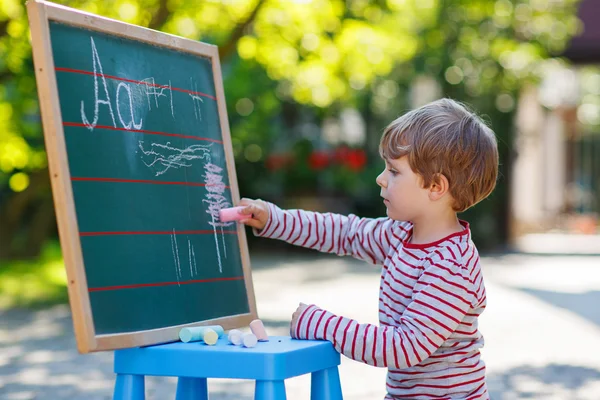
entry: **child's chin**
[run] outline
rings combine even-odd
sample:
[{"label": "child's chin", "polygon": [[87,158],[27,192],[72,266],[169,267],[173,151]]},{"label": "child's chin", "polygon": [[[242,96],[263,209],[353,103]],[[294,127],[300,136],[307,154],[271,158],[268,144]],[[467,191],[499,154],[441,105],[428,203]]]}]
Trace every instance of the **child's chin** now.
[{"label": "child's chin", "polygon": [[390,218],[395,220],[399,220],[398,215],[397,215],[388,208],[386,210],[386,215]]},{"label": "child's chin", "polygon": [[394,220],[397,221],[407,221],[409,220],[405,216],[400,213],[394,211],[389,209],[386,209],[386,213],[389,218]]}]

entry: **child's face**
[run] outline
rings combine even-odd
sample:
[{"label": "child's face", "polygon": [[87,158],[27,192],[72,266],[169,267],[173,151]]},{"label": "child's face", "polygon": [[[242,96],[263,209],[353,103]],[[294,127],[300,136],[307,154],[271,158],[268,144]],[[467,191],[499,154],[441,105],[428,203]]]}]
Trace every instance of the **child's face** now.
[{"label": "child's face", "polygon": [[408,162],[408,157],[404,156],[398,159],[385,161],[386,165],[384,170],[376,179],[377,184],[381,187],[381,195],[387,208],[387,216],[395,220],[404,221],[411,221],[420,216],[425,211],[429,201],[428,194],[428,189],[422,187],[422,180],[420,176],[412,171]]}]

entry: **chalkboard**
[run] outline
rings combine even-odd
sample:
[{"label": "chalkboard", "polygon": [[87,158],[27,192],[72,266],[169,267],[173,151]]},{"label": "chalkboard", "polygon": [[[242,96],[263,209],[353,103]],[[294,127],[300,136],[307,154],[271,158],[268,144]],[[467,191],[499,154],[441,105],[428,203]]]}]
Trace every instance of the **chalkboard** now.
[{"label": "chalkboard", "polygon": [[59,232],[67,271],[69,294],[78,347],[83,352],[139,346],[176,340],[180,327],[219,323],[227,329],[247,325],[256,315],[245,231],[239,223],[219,221],[218,210],[236,204],[239,199],[217,49],[213,46],[100,17],[46,2],[28,2],[28,7],[37,82]]}]

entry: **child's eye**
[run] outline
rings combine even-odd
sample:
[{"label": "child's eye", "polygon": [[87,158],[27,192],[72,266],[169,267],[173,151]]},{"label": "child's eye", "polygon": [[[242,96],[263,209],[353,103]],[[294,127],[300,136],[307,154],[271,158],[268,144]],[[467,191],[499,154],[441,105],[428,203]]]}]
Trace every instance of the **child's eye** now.
[{"label": "child's eye", "polygon": [[398,174],[398,171],[397,171],[393,169],[388,169],[389,172],[394,176]]}]

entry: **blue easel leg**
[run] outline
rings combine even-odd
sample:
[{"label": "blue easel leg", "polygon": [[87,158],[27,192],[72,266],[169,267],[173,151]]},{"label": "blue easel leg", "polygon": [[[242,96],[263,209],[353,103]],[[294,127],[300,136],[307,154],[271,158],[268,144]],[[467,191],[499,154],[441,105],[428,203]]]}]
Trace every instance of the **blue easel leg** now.
[{"label": "blue easel leg", "polygon": [[285,384],[283,380],[277,381],[261,381],[257,380],[255,386],[255,400],[285,400],[286,398]]},{"label": "blue easel leg", "polygon": [[176,400],[208,400],[208,387],[206,378],[195,378],[179,377],[177,385]]},{"label": "blue easel leg", "polygon": [[342,400],[343,398],[342,394],[338,368],[334,367],[327,369],[311,373],[311,400]]},{"label": "blue easel leg", "polygon": [[144,375],[133,375],[117,374],[113,400],[145,400],[145,392]]}]

